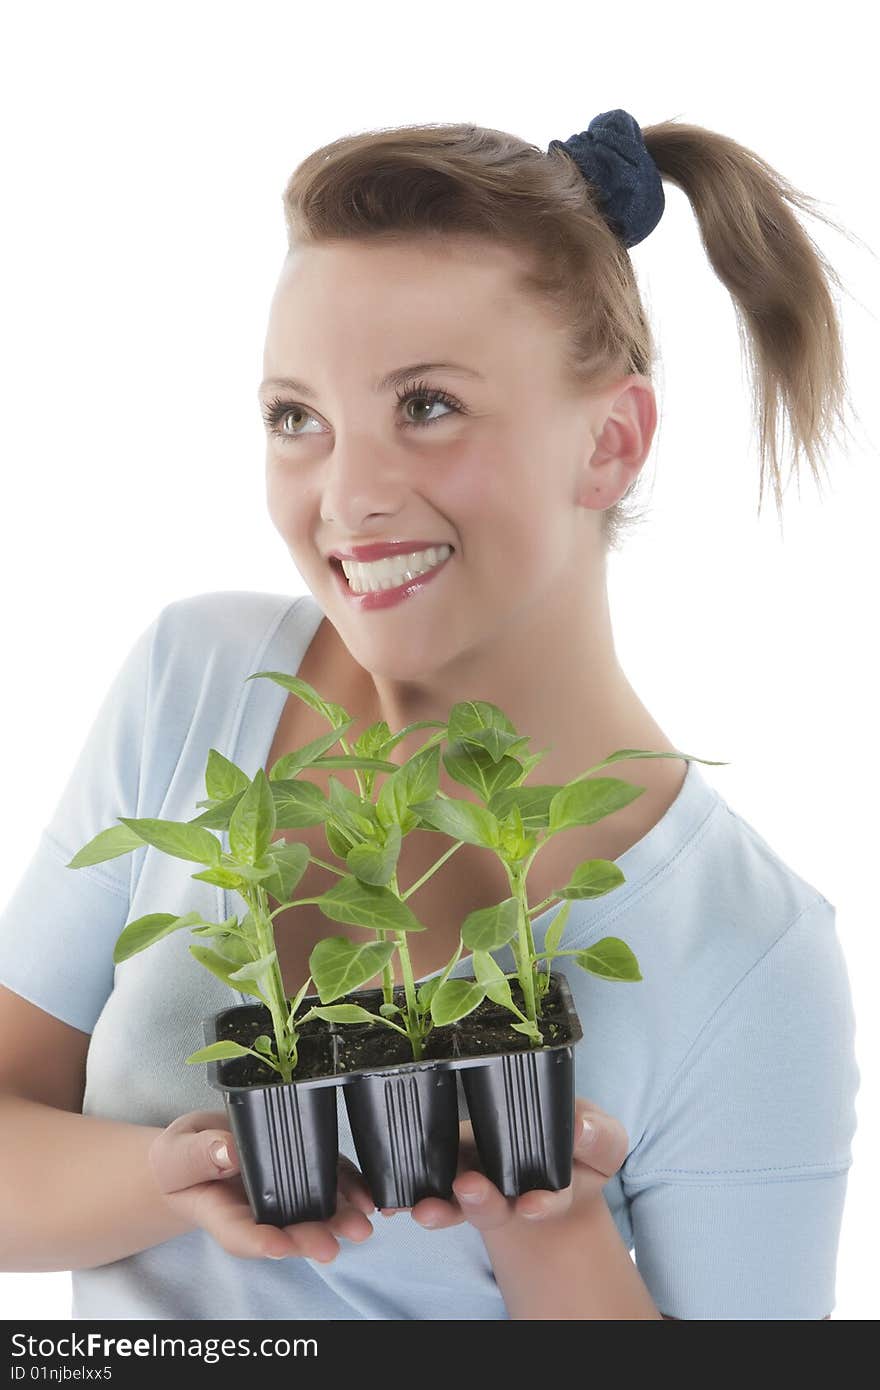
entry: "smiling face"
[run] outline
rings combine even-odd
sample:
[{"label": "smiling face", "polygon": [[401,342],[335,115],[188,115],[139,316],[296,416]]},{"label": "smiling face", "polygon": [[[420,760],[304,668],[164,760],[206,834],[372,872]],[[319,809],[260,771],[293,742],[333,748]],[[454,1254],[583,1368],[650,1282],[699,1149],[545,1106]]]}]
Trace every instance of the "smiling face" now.
[{"label": "smiling face", "polygon": [[[561,330],[514,284],[522,263],[514,251],[462,238],[396,242],[337,242],[298,249],[287,256],[271,305],[260,396],[267,427],[266,483],[269,514],[306,584],[359,664],[381,681],[403,684],[413,699],[491,698],[488,679],[503,652],[515,651],[520,662],[531,629],[557,623],[570,643],[593,620],[597,642],[606,642],[595,586],[603,583],[604,557],[599,530],[600,511],[620,498],[645,458],[656,418],[650,385],[630,375],[602,395],[573,394],[563,383]],[[349,600],[326,556],[334,548],[400,539],[450,544],[455,552],[437,577],[399,604],[370,609]],[[418,368],[376,390],[381,377],[426,362],[448,365]],[[297,388],[276,383],[296,378]]]}]

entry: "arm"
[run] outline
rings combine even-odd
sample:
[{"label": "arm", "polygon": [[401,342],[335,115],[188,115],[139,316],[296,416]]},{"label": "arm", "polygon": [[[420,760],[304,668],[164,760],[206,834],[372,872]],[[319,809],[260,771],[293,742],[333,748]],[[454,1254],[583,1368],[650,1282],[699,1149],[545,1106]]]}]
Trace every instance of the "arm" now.
[{"label": "arm", "polygon": [[12,1272],[56,1271],[95,1267],[125,1257],[194,1229],[197,1225],[174,1214],[155,1182],[146,1153],[161,1128],[119,1122],[60,1110],[20,1096],[4,1094],[0,1096],[0,1129],[5,1137],[0,1153],[0,1270]]},{"label": "arm", "polygon": [[522,1231],[513,1221],[482,1234],[510,1319],[658,1320],[664,1317],[656,1307],[618,1231],[606,1202],[602,1197],[578,1212],[575,1220],[569,1216],[544,1218]]}]

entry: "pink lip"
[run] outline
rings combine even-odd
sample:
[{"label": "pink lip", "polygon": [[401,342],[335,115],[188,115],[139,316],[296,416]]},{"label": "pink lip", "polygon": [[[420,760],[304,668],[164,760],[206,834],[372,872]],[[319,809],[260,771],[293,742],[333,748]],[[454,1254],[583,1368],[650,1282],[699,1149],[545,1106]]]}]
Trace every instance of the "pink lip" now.
[{"label": "pink lip", "polygon": [[444,560],[432,569],[392,588],[359,594],[354,593],[351,589],[340,565],[332,565],[337,582],[347,600],[357,605],[361,611],[388,608],[419,592],[444,571],[455,552],[453,551]]},{"label": "pink lip", "polygon": [[426,540],[405,540],[396,542],[383,543],[379,542],[342,549],[333,549],[327,553],[328,558],[361,562],[369,562],[383,558],[428,549],[450,543]]}]

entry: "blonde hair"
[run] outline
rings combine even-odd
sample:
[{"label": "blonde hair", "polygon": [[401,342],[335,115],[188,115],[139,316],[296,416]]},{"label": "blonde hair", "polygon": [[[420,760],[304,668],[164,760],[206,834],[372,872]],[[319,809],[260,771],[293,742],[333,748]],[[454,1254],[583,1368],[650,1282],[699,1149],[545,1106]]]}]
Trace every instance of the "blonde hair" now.
[{"label": "blonde hair", "polygon": [[[567,332],[563,373],[571,389],[598,388],[618,375],[638,373],[650,378],[657,354],[628,251],[603,219],[589,182],[564,150],[545,151],[504,131],[463,123],[402,126],[343,136],[307,155],[291,176],[282,195],[289,248],[340,240],[390,240],[461,235],[483,237],[521,252],[524,268],[518,287],[544,307]],[[777,439],[779,408],[784,407],[794,447],[792,471],[804,454],[820,492],[827,448],[843,421],[847,394],[840,324],[828,282],[841,289],[841,280],[797,220],[793,209],[810,212],[846,236],[850,235],[752,151],[709,129],[670,121],[642,128],[642,137],[663,178],[679,186],[689,198],[709,261],[733,299],[741,343],[752,370],[761,467],[757,515],[761,514],[768,463],[781,527],[782,485]],[[604,543],[613,550],[644,515],[632,505],[644,469],[617,502],[600,514]]]}]

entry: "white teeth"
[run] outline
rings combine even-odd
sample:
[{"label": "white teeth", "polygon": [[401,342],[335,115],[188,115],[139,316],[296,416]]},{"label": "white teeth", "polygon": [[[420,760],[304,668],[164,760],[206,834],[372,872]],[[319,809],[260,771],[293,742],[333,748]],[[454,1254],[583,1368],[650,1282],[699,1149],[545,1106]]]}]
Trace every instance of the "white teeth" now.
[{"label": "white teeth", "polygon": [[407,554],[402,554],[367,563],[342,561],[342,567],[352,591],[356,593],[373,592],[398,586],[406,581],[439,565],[451,554],[452,548],[446,544]]}]

